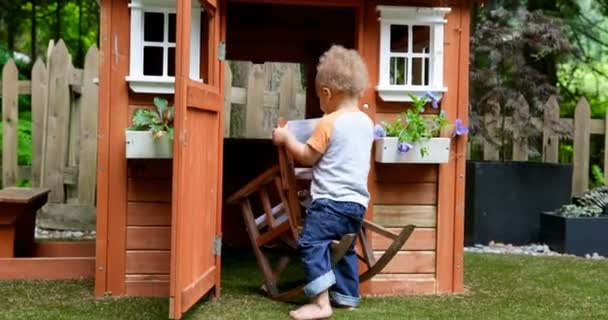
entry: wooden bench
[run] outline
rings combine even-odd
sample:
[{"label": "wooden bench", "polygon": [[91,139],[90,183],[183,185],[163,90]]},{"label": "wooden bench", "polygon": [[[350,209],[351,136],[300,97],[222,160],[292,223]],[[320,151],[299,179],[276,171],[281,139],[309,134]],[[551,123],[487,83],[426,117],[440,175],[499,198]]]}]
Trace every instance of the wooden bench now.
[{"label": "wooden bench", "polygon": [[31,255],[33,250],[36,213],[47,201],[50,190],[45,188],[25,188],[9,187],[0,190],[0,258],[21,257],[25,257]]}]

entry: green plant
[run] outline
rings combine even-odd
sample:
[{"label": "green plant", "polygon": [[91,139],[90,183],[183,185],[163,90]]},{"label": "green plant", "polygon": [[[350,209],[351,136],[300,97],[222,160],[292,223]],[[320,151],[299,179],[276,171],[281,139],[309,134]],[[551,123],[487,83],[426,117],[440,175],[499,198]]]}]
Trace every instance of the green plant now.
[{"label": "green plant", "polygon": [[560,215],[564,217],[600,217],[603,213],[603,209],[596,205],[585,206],[581,206],[574,204],[568,204],[563,206],[553,213]]},{"label": "green plant", "polygon": [[604,186],[605,184],[604,173],[600,166],[596,164],[593,164],[591,169],[592,177],[591,186],[592,188]]},{"label": "green plant", "polygon": [[154,102],[155,110],[144,108],[136,109],[133,114],[131,130],[142,131],[152,131],[155,138],[159,138],[165,134],[169,135],[170,139],[173,139],[174,106],[169,106],[166,99],[155,97]]},{"label": "green plant", "polygon": [[[427,103],[431,102],[433,108],[438,109],[438,101],[430,92],[426,95],[420,98],[411,94],[409,95],[412,100],[412,107],[406,110],[399,115],[397,119],[390,123],[382,122],[381,125],[376,127],[375,132],[375,138],[385,137],[397,137],[399,141],[398,150],[401,153],[405,153],[413,148],[412,144],[419,143],[437,136],[450,124],[444,111],[442,111],[428,119],[422,114]],[[454,135],[461,135],[465,134],[469,131],[458,118],[455,126]],[[422,146],[420,149],[421,156],[426,156],[429,152],[428,147]]]}]

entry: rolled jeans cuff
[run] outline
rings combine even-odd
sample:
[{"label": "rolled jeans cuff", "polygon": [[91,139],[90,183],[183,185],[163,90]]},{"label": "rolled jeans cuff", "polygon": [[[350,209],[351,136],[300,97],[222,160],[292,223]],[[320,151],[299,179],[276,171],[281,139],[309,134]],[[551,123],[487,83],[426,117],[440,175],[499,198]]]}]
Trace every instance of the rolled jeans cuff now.
[{"label": "rolled jeans cuff", "polygon": [[307,284],[304,288],[304,293],[309,297],[314,297],[326,290],[332,286],[336,283],[336,279],[334,274],[332,270],[318,277],[312,281]]},{"label": "rolled jeans cuff", "polygon": [[334,303],[340,306],[351,307],[355,307],[359,305],[360,303],[360,297],[354,297],[341,294],[337,292],[330,292],[330,297],[333,303]]}]

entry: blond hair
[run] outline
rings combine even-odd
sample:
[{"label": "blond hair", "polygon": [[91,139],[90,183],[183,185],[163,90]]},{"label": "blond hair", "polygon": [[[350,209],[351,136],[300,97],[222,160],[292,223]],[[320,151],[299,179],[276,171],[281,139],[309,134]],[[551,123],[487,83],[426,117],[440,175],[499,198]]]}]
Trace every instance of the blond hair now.
[{"label": "blond hair", "polygon": [[317,68],[316,83],[317,87],[324,86],[353,95],[360,95],[369,86],[368,73],[365,63],[356,50],[347,49],[339,45],[332,45],[332,47],[321,56]]}]

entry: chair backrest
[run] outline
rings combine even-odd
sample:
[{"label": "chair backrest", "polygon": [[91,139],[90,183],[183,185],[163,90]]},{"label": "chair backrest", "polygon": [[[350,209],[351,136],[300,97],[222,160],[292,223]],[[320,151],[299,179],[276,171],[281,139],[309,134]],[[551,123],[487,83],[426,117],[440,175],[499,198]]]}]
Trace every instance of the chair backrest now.
[{"label": "chair backrest", "polygon": [[[295,228],[297,228],[303,225],[303,221],[302,208],[300,204],[300,198],[298,194],[298,180],[295,173],[296,164],[291,154],[287,151],[285,147],[278,147],[278,153],[279,165],[284,192],[290,206],[289,210],[290,218]],[[303,143],[311,133],[315,123],[319,119],[308,119],[303,121],[290,121],[288,127],[297,138]],[[278,123],[278,127],[284,127],[288,125],[288,122],[283,118],[279,118]]]}]

